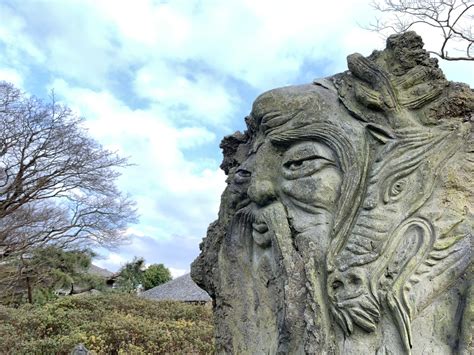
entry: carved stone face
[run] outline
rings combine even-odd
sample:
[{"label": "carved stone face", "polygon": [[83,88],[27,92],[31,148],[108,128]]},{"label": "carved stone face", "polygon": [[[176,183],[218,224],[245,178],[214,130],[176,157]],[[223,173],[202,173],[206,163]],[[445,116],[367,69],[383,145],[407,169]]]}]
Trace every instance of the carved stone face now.
[{"label": "carved stone face", "polygon": [[335,153],[327,146],[317,141],[304,141],[292,145],[283,155],[281,165],[281,173],[280,192],[283,203],[286,207],[293,227],[297,233],[306,233],[319,234],[317,230],[322,230],[327,234],[331,225],[340,191],[342,180],[342,174]]},{"label": "carved stone face", "polygon": [[[248,294],[232,304],[232,311],[253,320],[246,330],[251,334],[260,334],[262,338],[281,333],[279,329],[291,329],[291,335],[284,343],[287,347],[279,350],[300,352],[305,330],[304,319],[322,319],[326,324],[321,335],[307,335],[321,338],[320,342],[329,342],[330,335],[329,312],[321,302],[326,298],[326,279],[320,276],[326,273],[326,260],[331,240],[352,210],[354,198],[359,186],[365,158],[365,137],[363,126],[358,124],[338,101],[336,93],[325,87],[316,85],[305,85],[273,90],[262,95],[255,101],[249,121],[254,128],[245,146],[245,152],[240,151],[235,155],[244,156],[240,164],[230,171],[225,202],[230,210],[235,210],[220,256],[222,282],[229,291],[237,278],[247,285]],[[247,344],[243,334],[240,350],[245,352]],[[291,304],[286,312],[279,312],[285,302]],[[311,353],[318,349],[309,347],[304,350]],[[269,348],[259,348],[263,352],[274,352]],[[229,278],[229,268],[235,276]],[[280,277],[283,273],[290,277]],[[316,344],[316,340],[306,342]]]},{"label": "carved stone face", "polygon": [[[344,174],[341,160],[334,148],[339,137],[331,136],[329,140],[324,137],[325,124],[334,126],[333,119],[337,123],[338,115],[347,115],[343,108],[331,101],[331,95],[327,95],[326,99],[320,100],[322,95],[314,95],[326,89],[310,87],[312,89],[306,97],[309,86],[296,91],[292,88],[292,96],[283,101],[280,97],[287,97],[287,89],[280,89],[263,95],[255,102],[252,117],[259,125],[246,159],[234,172],[233,183],[230,188],[236,198],[241,200],[240,208],[252,209],[253,216],[251,234],[254,243],[261,248],[270,248],[273,232],[269,226],[274,225],[276,221],[269,221],[264,210],[279,202],[284,206],[287,222],[291,230],[293,239],[303,236],[312,240],[315,246],[321,262],[326,253],[335,216],[340,206],[338,203]],[[314,102],[319,100],[320,110],[314,110]],[[286,135],[278,134],[280,128]]]},{"label": "carved stone face", "polygon": [[246,122],[248,131],[225,137],[221,145],[224,152],[223,170],[228,174],[227,187],[222,197],[219,219],[210,226],[208,235],[201,246],[202,253],[192,266],[193,279],[210,292],[215,302],[217,353],[326,353],[331,354],[448,353],[471,348],[469,306],[472,292],[467,287],[466,270],[471,265],[472,223],[472,175],[467,167],[472,163],[468,141],[469,132],[468,117],[472,117],[472,107],[461,103],[472,102],[472,90],[449,84],[432,60],[421,49],[421,38],[409,33],[392,39],[385,52],[375,52],[367,59],[357,53],[348,57],[349,71],[308,85],[293,86],[272,90],[258,97]]},{"label": "carved stone face", "polygon": [[[256,210],[269,205],[277,201],[284,205],[291,228],[298,235],[304,233],[310,235],[318,244],[327,245],[342,181],[342,175],[336,155],[328,146],[315,140],[305,140],[296,142],[286,147],[278,147],[269,142],[264,143],[259,149],[248,158],[236,172],[235,179],[240,183],[244,180],[248,182],[248,195],[251,201],[255,203]],[[270,245],[271,234],[268,230],[268,222],[257,219],[252,225],[252,236],[255,243],[261,247],[266,247]]]},{"label": "carved stone face", "polygon": [[323,262],[334,229],[335,219],[341,219],[350,208],[339,201],[342,193],[345,197],[353,196],[361,164],[353,151],[363,154],[364,136],[362,130],[337,100],[337,96],[326,87],[313,85],[273,90],[260,96],[255,102],[251,116],[257,126],[245,161],[236,168],[231,189],[240,199],[241,203],[239,207],[252,208],[253,219],[251,235],[256,245],[265,248],[271,245],[272,232],[268,226],[274,222],[266,220],[261,210],[278,202],[283,205],[294,242],[299,243],[298,238],[304,238],[312,242],[318,261]]}]

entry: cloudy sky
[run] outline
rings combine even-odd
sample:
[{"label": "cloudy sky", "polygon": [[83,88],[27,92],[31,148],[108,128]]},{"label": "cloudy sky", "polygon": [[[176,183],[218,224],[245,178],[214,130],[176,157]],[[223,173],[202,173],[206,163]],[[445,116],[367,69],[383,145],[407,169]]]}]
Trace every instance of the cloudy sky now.
[{"label": "cloudy sky", "polygon": [[[373,49],[382,49],[385,43],[381,37],[359,27],[370,23],[376,15],[365,0],[336,1],[182,0],[157,1],[83,0],[0,0],[0,79],[11,82],[30,94],[45,98],[53,87],[59,99],[85,118],[90,134],[107,148],[129,157],[134,166],[127,168],[118,182],[121,189],[137,202],[140,221],[129,229],[130,243],[112,251],[101,251],[102,257],[95,263],[114,271],[135,256],[144,257],[148,263],[163,263],[170,268],[174,276],[187,272],[209,223],[216,218],[225,178],[219,167],[221,156],[219,143],[222,136],[244,129],[244,118],[257,94],[274,87],[307,82],[345,70],[345,57],[356,51],[368,56]],[[474,84],[473,64],[465,62],[441,63],[448,79]],[[436,34],[418,29],[429,46],[436,42]]]}]

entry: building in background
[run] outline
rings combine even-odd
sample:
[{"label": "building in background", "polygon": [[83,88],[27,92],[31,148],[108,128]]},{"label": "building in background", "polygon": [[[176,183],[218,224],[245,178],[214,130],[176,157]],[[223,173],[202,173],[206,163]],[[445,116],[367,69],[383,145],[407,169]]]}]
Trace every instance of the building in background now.
[{"label": "building in background", "polygon": [[160,301],[168,300],[195,303],[210,303],[211,299],[207,292],[202,289],[191,279],[190,274],[186,274],[163,284],[155,287],[149,290],[142,292],[139,297]]}]

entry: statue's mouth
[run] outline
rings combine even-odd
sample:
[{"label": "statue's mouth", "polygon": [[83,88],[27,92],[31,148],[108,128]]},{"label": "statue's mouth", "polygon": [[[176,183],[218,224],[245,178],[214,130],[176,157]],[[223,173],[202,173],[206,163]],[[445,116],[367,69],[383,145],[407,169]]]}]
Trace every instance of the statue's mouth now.
[{"label": "statue's mouth", "polygon": [[283,218],[287,220],[286,212],[285,211],[281,204],[275,204],[273,203],[264,207],[260,207],[253,203],[247,203],[246,206],[241,208],[236,214],[238,223],[246,226],[247,229],[251,234],[253,240],[256,245],[262,248],[266,248],[270,246],[276,232],[277,234],[281,227],[281,223],[273,223],[279,221]]},{"label": "statue's mouth", "polygon": [[259,223],[252,223],[252,228],[259,233],[266,233],[268,231],[268,227],[266,223],[265,222],[261,222]]},{"label": "statue's mouth", "polygon": [[265,222],[254,222],[256,223],[252,223],[252,236],[256,244],[261,247],[266,247],[270,245],[271,241],[271,235],[268,226]]}]

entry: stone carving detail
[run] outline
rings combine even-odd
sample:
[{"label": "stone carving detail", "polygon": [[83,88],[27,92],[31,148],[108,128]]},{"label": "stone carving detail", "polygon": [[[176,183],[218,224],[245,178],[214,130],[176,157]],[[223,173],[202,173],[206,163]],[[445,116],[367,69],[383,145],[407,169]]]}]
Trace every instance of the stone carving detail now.
[{"label": "stone carving detail", "polygon": [[473,156],[471,124],[474,108],[474,93],[465,84],[447,82],[437,64],[422,48],[421,38],[412,32],[389,37],[385,51],[376,51],[366,58],[359,54],[348,56],[349,71],[307,85],[293,86],[272,90],[259,96],[246,120],[248,131],[223,138],[221,146],[224,152],[222,167],[228,176],[218,220],[211,225],[201,247],[201,254],[192,266],[192,278],[214,298],[217,349],[219,353],[419,354],[471,353],[472,349],[472,303],[471,272]]}]

